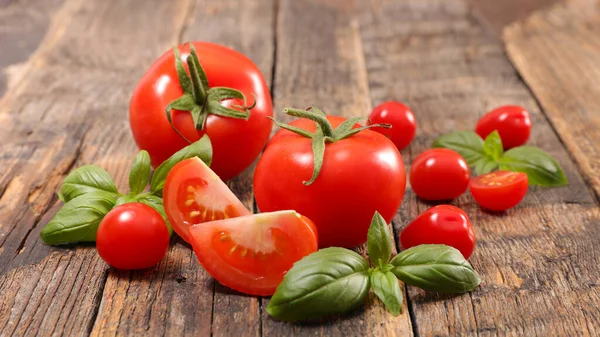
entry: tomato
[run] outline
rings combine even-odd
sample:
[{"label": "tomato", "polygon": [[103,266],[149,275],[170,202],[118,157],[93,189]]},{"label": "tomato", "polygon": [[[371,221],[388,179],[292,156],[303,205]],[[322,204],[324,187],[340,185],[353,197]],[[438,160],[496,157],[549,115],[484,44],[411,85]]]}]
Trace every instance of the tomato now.
[{"label": "tomato", "polygon": [[469,167],[463,157],[453,150],[441,148],[437,148],[424,151],[415,158],[411,166],[409,178],[412,189],[419,197],[425,200],[450,200],[459,196],[465,192],[468,186],[470,175]]},{"label": "tomato", "polygon": [[143,269],[151,267],[160,262],[168,250],[169,242],[169,233],[166,223],[159,213],[149,206],[139,203],[127,203],[115,207],[103,218],[97,230],[96,243],[97,250],[101,258],[111,267],[128,270],[133,269]]},{"label": "tomato", "polygon": [[393,127],[390,129],[379,127],[374,128],[371,130],[381,133],[390,139],[400,151],[410,144],[414,137],[416,132],[416,121],[413,113],[408,107],[401,103],[392,101],[388,101],[379,105],[373,110],[369,116],[370,123],[376,123],[389,124]]},{"label": "tomato", "polygon": [[190,242],[189,233],[190,226],[204,222],[236,217],[251,214],[248,210],[218,176],[199,158],[195,157],[180,162],[173,167],[167,176],[163,192],[165,211],[174,231],[187,242]]},{"label": "tomato", "polygon": [[495,211],[503,211],[512,208],[521,202],[527,193],[528,185],[528,179],[526,173],[505,171],[497,171],[473,178],[470,183],[470,191],[476,201],[484,208]]},{"label": "tomato", "polygon": [[278,212],[251,215],[200,224],[190,227],[190,233],[191,243],[199,261],[209,274],[222,284],[240,292],[253,295],[272,295],[283,279],[286,272],[291,268],[293,264],[305,256],[317,250],[317,233],[313,223],[307,218],[293,211],[282,211]]},{"label": "tomato", "polygon": [[449,205],[438,205],[427,210],[414,219],[400,234],[401,245],[405,249],[424,244],[444,244],[458,249],[467,260],[470,257],[474,249],[476,241],[475,235],[469,219],[467,215],[462,209]]},{"label": "tomato", "polygon": [[[257,165],[254,178],[254,189],[257,205],[260,210],[269,212],[280,210],[293,209],[313,220],[319,232],[319,246],[353,247],[365,243],[368,229],[374,213],[378,210],[387,222],[391,221],[402,201],[405,189],[406,178],[401,155],[391,141],[379,133],[368,130],[361,131],[347,138],[334,142],[326,143],[320,172],[312,184],[307,182],[312,175],[315,166],[311,139],[286,130],[279,130],[267,146]],[[315,122],[304,119],[294,120],[290,125],[311,132],[316,130]],[[325,118],[336,128],[346,119],[339,117],[330,116]]]},{"label": "tomato", "polygon": [[[171,110],[172,126],[167,118],[165,111],[168,104],[181,97],[184,93],[178,78],[173,50],[169,50],[158,59],[143,76],[132,95],[129,114],[131,130],[138,147],[149,152],[154,167],[159,165],[173,154],[189,144],[183,137],[190,141],[196,141],[206,133],[212,142],[213,156],[211,167],[223,180],[227,180],[239,174],[255,160],[267,142],[273,124],[265,117],[272,116],[272,103],[268,87],[258,68],[246,56],[223,46],[206,42],[193,42],[201,65],[205,71],[209,87],[227,87],[239,90],[248,100],[248,106],[255,99],[256,104],[250,111],[248,120],[215,115],[210,108],[204,127],[198,131],[189,111]],[[184,67],[189,69],[185,61],[190,53],[189,44],[180,44],[179,48]],[[224,106],[245,105],[241,99],[236,98],[222,101]],[[178,135],[174,128],[178,130],[183,136]]]},{"label": "tomato", "polygon": [[501,139],[505,150],[525,144],[530,136],[531,128],[531,123],[529,113],[523,107],[506,105],[496,108],[485,115],[477,122],[475,132],[484,139],[495,130],[498,130]]}]

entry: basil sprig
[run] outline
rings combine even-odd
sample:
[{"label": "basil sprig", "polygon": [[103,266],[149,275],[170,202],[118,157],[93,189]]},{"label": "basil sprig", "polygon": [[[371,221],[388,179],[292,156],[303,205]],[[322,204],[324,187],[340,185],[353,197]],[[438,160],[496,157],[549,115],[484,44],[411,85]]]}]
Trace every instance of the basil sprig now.
[{"label": "basil sprig", "polygon": [[394,316],[401,312],[403,296],[398,280],[431,291],[458,293],[474,290],[480,283],[478,275],[457,249],[442,245],[422,245],[411,248],[397,255],[390,261],[393,246],[389,227],[381,215],[376,211],[369,228],[367,245],[371,267],[366,259],[351,250],[336,247],[323,249],[311,254],[296,262],[286,275],[268,304],[266,311],[275,318],[287,321],[307,320],[344,313],[363,304],[370,288]]},{"label": "basil sprig", "polygon": [[140,151],[133,161],[129,177],[130,192],[126,194],[119,193],[111,176],[103,169],[94,165],[86,165],[72,171],[65,179],[58,194],[60,198],[65,204],[42,230],[40,236],[44,243],[53,245],[80,242],[94,242],[99,224],[105,215],[114,207],[125,203],[136,202],[145,204],[156,210],[164,218],[171,236],[172,229],[165,212],[162,197],[162,191],[167,174],[175,164],[183,160],[197,156],[210,166],[212,155],[212,147],[209,138],[205,135],[198,141],[180,150],[159,166],[152,175],[150,192],[143,192],[150,180],[151,175],[150,158],[149,154],[144,150]]},{"label": "basil sprig", "polygon": [[452,149],[462,155],[469,165],[473,167],[478,175],[489,173],[496,169],[527,173],[529,185],[533,185],[549,187],[566,186],[568,182],[564,172],[557,161],[545,151],[533,146],[520,146],[504,152],[501,139],[497,131],[493,132],[486,137],[485,141],[473,131],[456,131],[441,136],[435,140],[432,146]]}]

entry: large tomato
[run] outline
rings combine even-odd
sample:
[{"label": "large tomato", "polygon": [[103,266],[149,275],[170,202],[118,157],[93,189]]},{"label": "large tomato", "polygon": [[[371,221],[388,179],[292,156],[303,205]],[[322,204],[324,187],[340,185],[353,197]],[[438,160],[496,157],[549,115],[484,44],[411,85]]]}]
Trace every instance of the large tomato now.
[{"label": "large tomato", "polygon": [[[219,45],[205,42],[193,42],[199,61],[200,69],[204,70],[205,76],[199,71],[193,72],[202,84],[202,78],[207,78],[207,84],[194,86],[189,78],[185,82],[180,82],[175,60],[174,50],[169,50],[156,61],[141,79],[132,96],[129,115],[131,128],[135,141],[140,148],[149,152],[154,168],[188,144],[187,140],[196,141],[206,133],[212,142],[213,150],[212,168],[223,180],[227,180],[239,174],[253,162],[264,148],[270,134],[272,124],[265,116],[272,116],[272,102],[266,82],[255,64],[243,54]],[[186,62],[190,53],[190,44],[180,44],[178,48],[183,66],[189,74],[189,68]],[[167,117],[166,109],[170,103],[172,108],[170,113],[171,123]],[[187,90],[182,89],[182,83],[187,83]],[[181,99],[184,94],[188,96],[189,100]],[[238,112],[238,118],[224,115],[234,115]]]},{"label": "large tomato", "polygon": [[[385,136],[370,130],[364,130],[346,138],[325,144],[322,166],[313,183],[307,182],[313,175],[315,161],[311,138],[285,130],[279,130],[269,143],[256,168],[254,182],[254,191],[258,208],[264,212],[292,209],[310,218],[315,224],[318,230],[320,247],[336,246],[349,247],[360,245],[366,241],[368,228],[375,211],[379,211],[387,222],[391,221],[401,203],[405,189],[406,177],[401,156],[394,144]],[[315,122],[305,119],[299,119],[289,125],[310,132],[316,132]],[[325,117],[335,128],[345,121],[344,117]]]}]

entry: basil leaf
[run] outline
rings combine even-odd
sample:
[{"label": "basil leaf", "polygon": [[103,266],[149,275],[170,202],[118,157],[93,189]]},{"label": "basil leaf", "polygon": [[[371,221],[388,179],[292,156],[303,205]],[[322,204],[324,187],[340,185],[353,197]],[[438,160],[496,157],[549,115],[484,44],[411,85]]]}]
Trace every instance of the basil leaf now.
[{"label": "basil leaf", "polygon": [[475,163],[475,170],[479,176],[480,175],[486,174],[491,172],[498,167],[498,163],[494,161],[487,157],[483,158],[482,158]]},{"label": "basil leaf", "polygon": [[205,134],[201,139],[196,142],[191,144],[172,155],[169,159],[162,163],[154,172],[151,182],[151,192],[156,195],[162,196],[162,188],[163,190],[165,180],[171,168],[181,161],[194,157],[198,157],[209,166],[210,166],[212,158],[212,146],[209,137]]},{"label": "basil leaf", "polygon": [[387,223],[380,214],[380,213],[376,211],[372,219],[370,227],[368,231],[368,237],[367,244],[370,261],[373,266],[382,266],[389,262],[392,252],[392,242]]},{"label": "basil leaf", "polygon": [[140,195],[137,199],[137,201],[153,208],[162,216],[166,224],[169,231],[169,235],[172,236],[173,232],[172,226],[171,226],[166,214],[163,203],[163,199],[157,196],[150,194]]},{"label": "basil leaf", "polygon": [[266,309],[269,314],[278,319],[290,321],[313,319],[318,317],[346,312],[362,304],[367,296],[369,288],[369,270],[368,262],[355,252],[341,248],[334,247],[320,250],[305,257],[296,263],[286,274],[283,281],[278,287]]},{"label": "basil leaf", "polygon": [[84,165],[70,172],[64,180],[58,195],[61,200],[66,203],[75,198],[81,195],[89,192],[102,191],[118,194],[117,188],[111,176],[103,169],[94,165]]},{"label": "basil leaf", "polygon": [[448,293],[461,293],[473,290],[479,285],[481,281],[479,277],[472,267],[457,249],[449,246],[441,245],[419,245],[406,250],[395,256],[391,263],[394,267],[391,271],[401,280],[407,284],[415,286],[423,289],[429,291]]},{"label": "basil leaf", "polygon": [[437,138],[431,147],[438,148],[446,148],[451,149],[459,153],[467,162],[471,166],[475,165],[476,162],[487,157],[484,150],[484,142],[481,137],[472,131],[457,131],[445,134]]},{"label": "basil leaf", "polygon": [[129,195],[123,195],[116,200],[115,206],[119,206],[128,203],[137,202],[138,200],[137,196]]},{"label": "basil leaf", "polygon": [[568,184],[566,176],[557,161],[544,151],[536,147],[530,146],[521,146],[506,151],[500,161],[500,169],[526,173],[528,177],[528,181],[530,185],[535,185],[552,187],[559,186],[564,186]]},{"label": "basil leaf", "polygon": [[40,236],[44,243],[53,245],[60,244],[78,242],[91,242],[95,241],[97,229],[102,219],[115,205],[116,196],[113,192],[97,191],[92,191],[74,198],[65,204],[42,230]]},{"label": "basil leaf", "polygon": [[484,142],[484,150],[485,154],[491,158],[496,163],[503,154],[503,148],[502,141],[499,134],[497,130],[495,130],[487,136]]},{"label": "basil leaf", "polygon": [[148,183],[150,176],[150,157],[147,151],[141,150],[136,156],[132,164],[129,177],[129,182],[130,190],[132,194],[136,195],[142,192]]},{"label": "basil leaf", "polygon": [[379,269],[375,269],[370,278],[372,289],[377,296],[394,316],[398,316],[400,314],[402,307],[403,295],[398,280],[394,274],[390,271],[385,272]]}]

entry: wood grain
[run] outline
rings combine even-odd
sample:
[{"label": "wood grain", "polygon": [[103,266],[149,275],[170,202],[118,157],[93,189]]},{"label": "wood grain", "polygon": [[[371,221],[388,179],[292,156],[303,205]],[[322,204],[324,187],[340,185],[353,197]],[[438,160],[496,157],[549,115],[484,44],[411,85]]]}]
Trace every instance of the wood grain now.
[{"label": "wood grain", "polygon": [[600,70],[600,7],[596,1],[573,0],[536,13],[526,20],[510,26],[505,30],[504,39],[509,57],[514,63],[524,80],[536,96],[562,141],[579,166],[585,178],[595,191],[596,196],[600,201],[600,114],[600,88],[598,81]]},{"label": "wood grain", "polygon": [[[599,253],[598,208],[574,164],[526,86],[521,82],[499,44],[474,17],[467,1],[458,0],[442,1],[427,0],[416,2],[372,2],[371,11],[365,12],[361,22],[363,42],[372,98],[375,104],[391,98],[405,102],[415,111],[419,133],[409,148],[403,151],[405,161],[409,163],[418,153],[430,147],[433,140],[442,133],[458,129],[472,129],[480,116],[494,107],[504,104],[521,104],[532,112],[534,126],[530,143],[541,147],[556,157],[565,170],[570,182],[570,186],[553,189],[531,188],[524,202],[516,208],[501,214],[491,214],[481,211],[468,193],[453,202],[469,214],[478,238],[478,246],[470,260],[483,279],[482,285],[471,294],[449,296],[427,293],[408,286],[410,305],[415,330],[422,336],[449,335],[596,335],[600,314],[595,303],[600,295],[596,282],[600,275],[594,264]],[[398,232],[416,216],[432,205],[420,202],[410,190],[395,222]]]},{"label": "wood grain", "polygon": [[[297,0],[285,0],[280,3],[277,25],[277,59],[274,84],[276,118],[280,120],[291,120],[282,111],[284,107],[291,107],[305,108],[312,105],[317,106],[329,114],[349,117],[354,116],[366,116],[371,108],[363,50],[359,33],[358,23],[354,18],[354,14],[360,12],[363,5],[359,2]],[[262,331],[264,336],[306,336],[310,335],[333,336],[412,336],[412,331],[410,319],[406,306],[399,317],[395,317],[388,313],[381,302],[370,294],[365,306],[358,309],[342,318],[327,322],[304,324],[293,324],[276,321],[265,313],[262,322]],[[366,257],[366,249],[362,246],[358,251]],[[263,300],[263,308],[268,304],[268,300]],[[298,13],[302,13],[302,17],[298,19]]]},{"label": "wood grain", "polygon": [[534,12],[550,6],[562,0],[504,0],[500,1],[494,0],[469,0],[474,10],[474,14],[499,37],[501,36],[504,28],[512,23],[525,19]]}]

